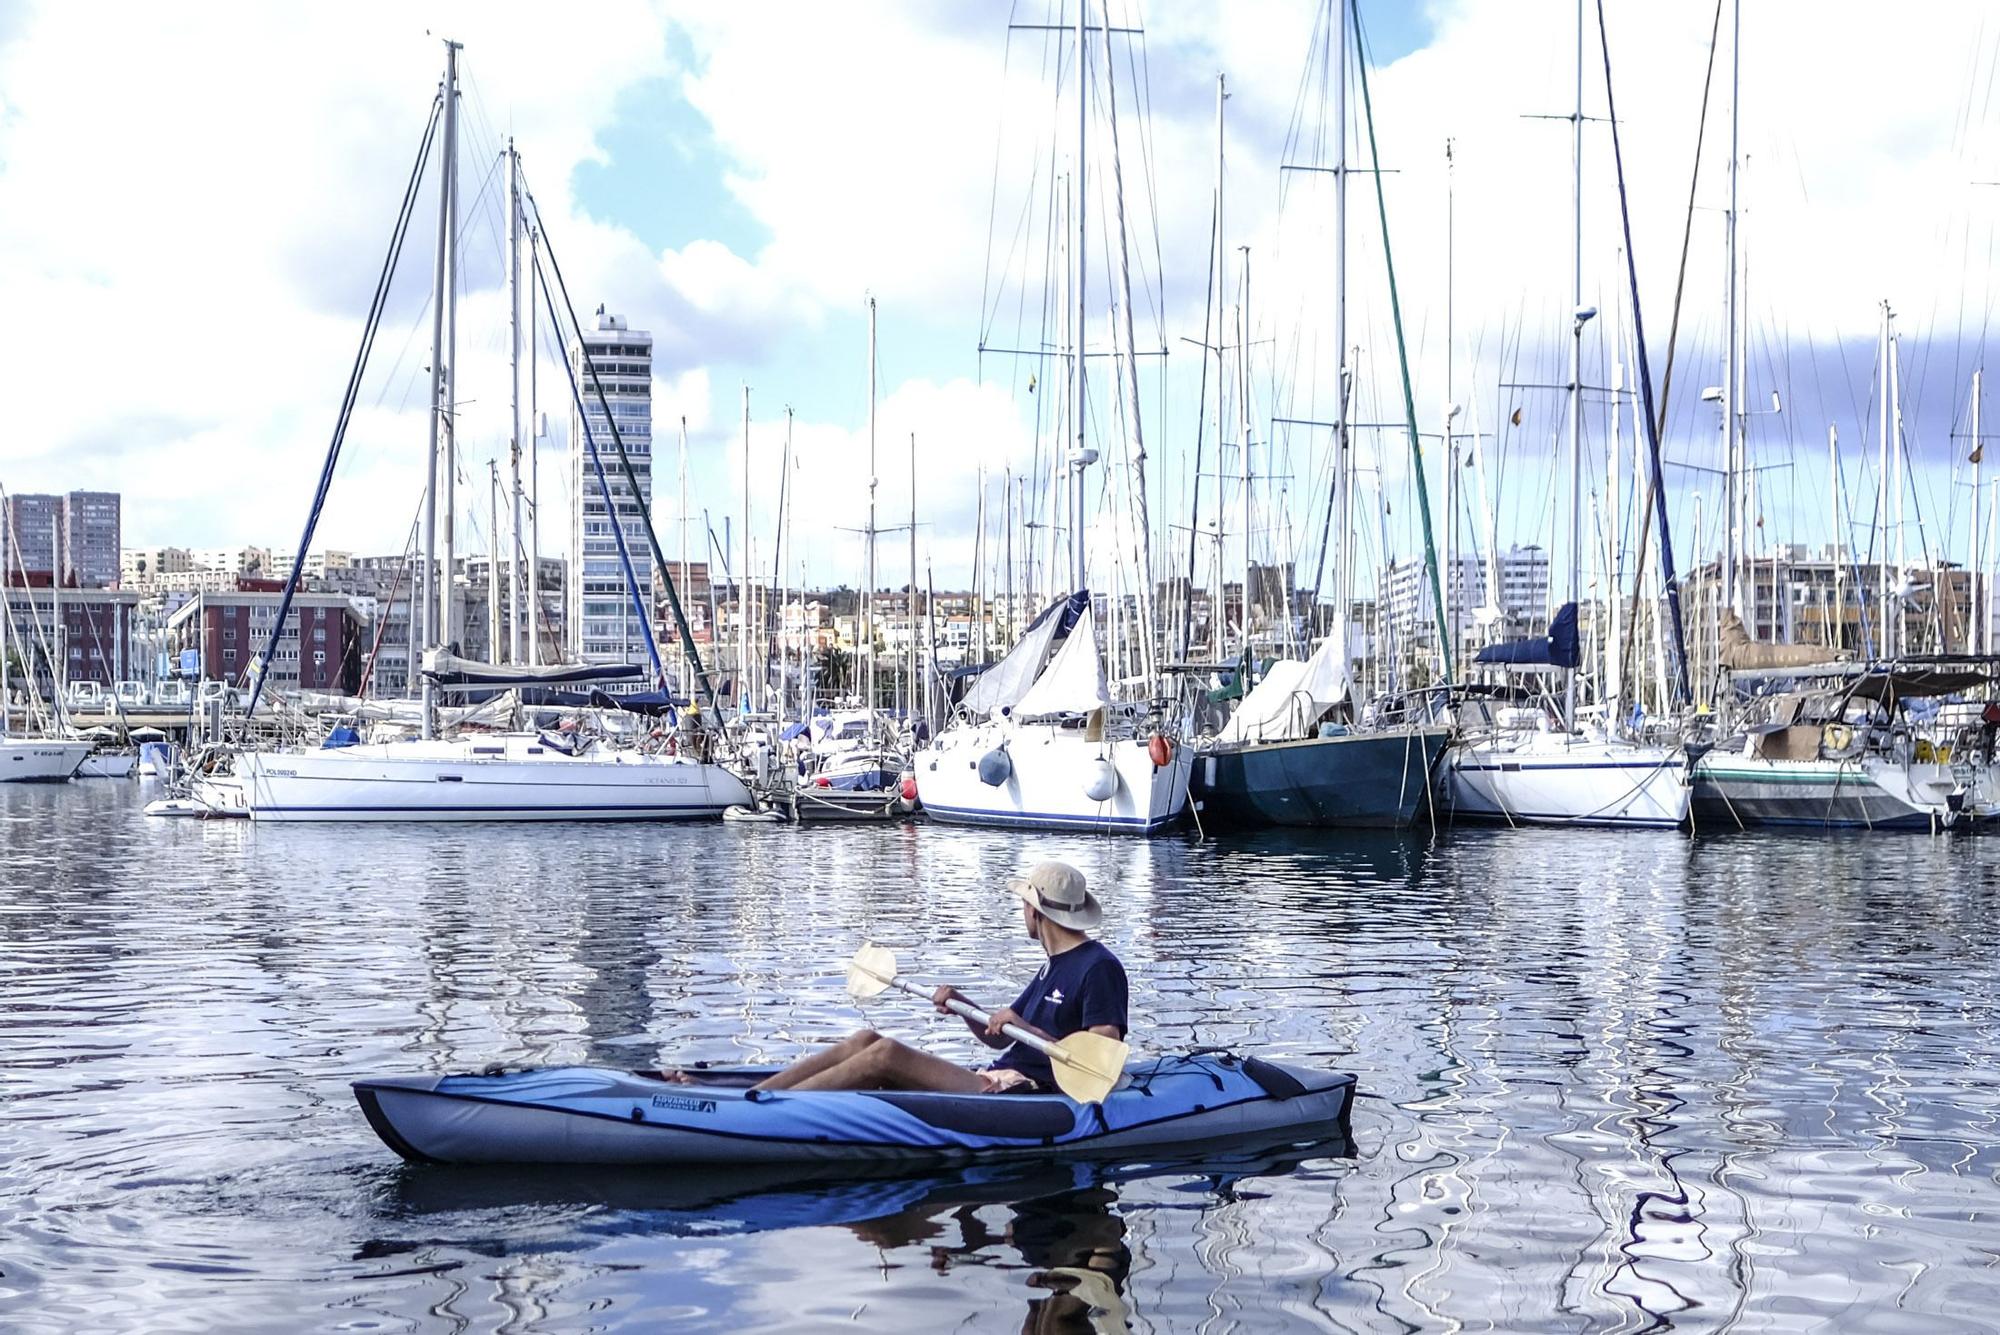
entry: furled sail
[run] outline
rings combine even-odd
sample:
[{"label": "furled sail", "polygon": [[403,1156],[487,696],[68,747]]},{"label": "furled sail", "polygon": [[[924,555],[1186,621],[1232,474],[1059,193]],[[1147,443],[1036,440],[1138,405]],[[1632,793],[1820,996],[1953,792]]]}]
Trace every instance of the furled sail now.
[{"label": "furled sail", "polygon": [[1765,642],[1753,640],[1735,612],[1727,609],[1721,613],[1719,629],[1720,648],[1719,661],[1722,666],[1734,670],[1748,670],[1815,665],[1839,661],[1848,655],[1829,647]]}]

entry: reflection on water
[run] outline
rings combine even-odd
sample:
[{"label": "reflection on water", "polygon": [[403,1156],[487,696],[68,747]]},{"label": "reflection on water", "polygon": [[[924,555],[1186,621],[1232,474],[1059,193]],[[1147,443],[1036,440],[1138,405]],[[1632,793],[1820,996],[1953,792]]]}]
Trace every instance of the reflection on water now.
[{"label": "reflection on water", "polygon": [[[1994,841],[1896,836],[1797,839],[1508,831],[1131,842],[909,828],[341,829],[143,821],[130,784],[0,791],[0,1326],[11,1329],[574,1328],[1259,1329],[1987,1328],[2000,1103],[1983,1058],[2000,1044]],[[865,935],[894,946],[913,972],[1003,1000],[1038,963],[999,882],[1041,855],[1077,861],[1108,902],[1107,939],[1128,963],[1141,1048],[1228,1045],[1358,1072],[1354,1158],[1325,1145],[1258,1162],[983,1168],[912,1180],[419,1169],[397,1163],[369,1133],[346,1089],[360,1075],[551,1062],[782,1061],[855,1027],[837,965]],[[888,996],[868,1007],[869,1023],[949,1056],[967,1057],[962,1029]]]}]

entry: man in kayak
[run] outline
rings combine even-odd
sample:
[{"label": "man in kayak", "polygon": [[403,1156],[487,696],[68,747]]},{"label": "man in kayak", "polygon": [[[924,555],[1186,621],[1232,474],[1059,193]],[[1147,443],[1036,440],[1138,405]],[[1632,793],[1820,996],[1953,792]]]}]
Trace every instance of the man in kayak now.
[{"label": "man in kayak", "polygon": [[[866,1029],[763,1080],[759,1088],[812,1090],[897,1089],[948,1092],[1045,1092],[1055,1088],[1050,1060],[1044,1053],[1004,1036],[1003,1027],[1011,1023],[1054,1043],[1084,1029],[1122,1041],[1127,1029],[1128,984],[1123,966],[1110,950],[1087,935],[1101,923],[1102,911],[1080,871],[1062,862],[1045,861],[1007,885],[1022,902],[1025,929],[1049,957],[1012,1006],[994,1012],[986,1025],[967,1020],[968,1029],[987,1046],[1006,1051],[986,1069],[975,1072]],[[945,1002],[963,995],[946,985],[935,990],[933,1000],[940,1013],[949,1013]]]}]

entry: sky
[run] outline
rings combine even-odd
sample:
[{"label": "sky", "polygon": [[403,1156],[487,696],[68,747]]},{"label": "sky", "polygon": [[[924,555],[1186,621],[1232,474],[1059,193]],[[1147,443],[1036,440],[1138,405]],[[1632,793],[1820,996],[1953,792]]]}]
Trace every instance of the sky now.
[{"label": "sky", "polygon": [[[744,388],[748,386],[752,557],[771,563],[786,431],[794,446],[788,578],[859,584],[870,472],[868,302],[878,307],[875,467],[882,526],[908,522],[914,434],[919,561],[939,588],[966,583],[976,552],[1062,582],[1049,475],[1065,390],[1061,361],[999,352],[1065,338],[1066,200],[1076,160],[1072,36],[1033,27],[1075,18],[1054,0],[1004,6],[607,3],[562,19],[525,4],[83,6],[0,0],[0,361],[8,382],[0,487],[122,490],[126,545],[296,544],[451,37],[463,43],[459,332],[461,550],[485,550],[488,459],[505,458],[507,395],[498,154],[511,134],[571,294],[586,313],[601,303],[655,336],[656,521],[670,553],[680,542],[676,424],[688,421],[691,545],[742,521]],[[1217,389],[1199,345],[1224,343],[1223,563],[1285,555],[1312,572],[1325,530],[1350,527],[1360,565],[1421,550],[1381,224],[1386,214],[1427,479],[1442,524],[1442,426],[1455,402],[1458,550],[1533,541],[1567,551],[1566,414],[1566,384],[1575,264],[1593,320],[1583,343],[1584,530],[1634,545],[1632,468],[1610,497],[1611,384],[1631,382],[1631,323],[1594,3],[1583,42],[1580,248],[1573,244],[1571,122],[1577,99],[1577,6],[1560,0],[1362,0],[1378,177],[1356,85],[1348,114],[1347,334],[1358,420],[1359,491],[1329,512],[1328,432],[1335,380],[1332,175],[1334,135],[1325,7],[1310,0],[1111,4],[1118,153],[1114,180],[1100,38],[1094,40],[1083,228],[1091,442],[1103,455],[1085,485],[1091,581],[1127,580],[1138,542],[1131,464],[1143,444],[1147,527],[1158,573],[1184,565],[1190,533],[1214,534],[1216,485],[1191,496],[1195,450],[1215,470]],[[1894,309],[1908,477],[1891,545],[1959,555],[1970,539],[1969,394],[1991,315],[2000,169],[1992,125],[1999,18],[1977,3],[1933,3],[1886,24],[1870,5],[1764,0],[1742,15],[1737,217],[1754,542],[1874,542],[1881,303]],[[1606,0],[1606,18],[1652,376],[1663,379],[1685,225],[1689,244],[1664,449],[1681,561],[1718,543],[1720,415],[1698,392],[1721,383],[1731,100],[1729,14],[1723,11],[1705,139],[1688,208],[1714,7]],[[421,503],[435,196],[424,190],[314,547],[400,552]],[[567,545],[566,387],[546,356],[537,383],[554,438],[541,455],[545,552]],[[1227,76],[1223,315],[1210,325],[1217,74]],[[1137,413],[1115,393],[1120,269],[1130,271]],[[883,583],[907,578],[908,533],[884,536]],[[1251,439],[1248,521],[1237,440]],[[1840,440],[1839,519],[1827,429]],[[984,477],[989,538],[974,545]]]}]

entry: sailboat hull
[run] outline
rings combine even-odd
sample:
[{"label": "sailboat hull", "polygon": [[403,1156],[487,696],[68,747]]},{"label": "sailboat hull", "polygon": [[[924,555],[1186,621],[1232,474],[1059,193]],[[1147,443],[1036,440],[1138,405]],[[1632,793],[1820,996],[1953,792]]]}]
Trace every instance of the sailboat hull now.
[{"label": "sailboat hull", "polygon": [[1674,829],[1689,819],[1690,795],[1685,759],[1680,750],[1531,732],[1520,736],[1469,740],[1448,748],[1438,784],[1444,804],[1454,818],[1523,824],[1551,824]]},{"label": "sailboat hull", "polygon": [[617,751],[569,756],[530,737],[488,737],[471,740],[362,746],[293,754],[246,753],[236,760],[250,817],[258,821],[642,821],[715,819],[728,807],[753,803],[748,786],[724,768],[694,760]]},{"label": "sailboat hull", "polygon": [[1431,773],[1450,734],[1442,728],[1215,746],[1195,756],[1191,797],[1204,827],[1326,826],[1400,828],[1412,824],[1428,791]]},{"label": "sailboat hull", "polygon": [[35,782],[60,783],[68,781],[76,772],[92,749],[91,743],[17,738],[0,738],[0,782]]},{"label": "sailboat hull", "polygon": [[[1002,722],[950,729],[916,755],[915,766],[919,800],[931,819],[947,824],[1146,835],[1170,831],[1186,817],[1193,755],[1186,747],[1174,746],[1168,765],[1155,767],[1145,737],[1092,742],[1080,727]],[[1006,778],[993,785],[981,780],[980,760],[996,750],[1007,756]],[[1114,790],[1100,802],[1087,789],[1100,772],[1099,761],[1108,761],[1117,776]]]},{"label": "sailboat hull", "polygon": [[1866,759],[1793,761],[1710,752],[1694,766],[1694,816],[1697,828],[1713,831],[1759,826],[1829,828],[1935,830],[1956,823],[1948,799],[1957,782],[1949,764],[1872,763]]}]

